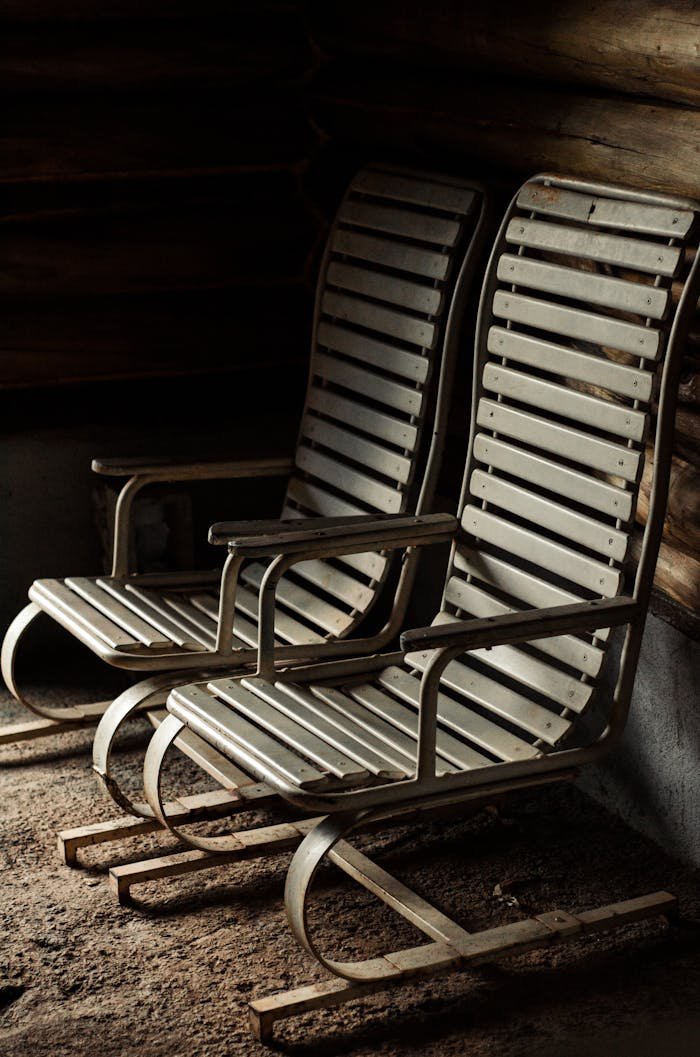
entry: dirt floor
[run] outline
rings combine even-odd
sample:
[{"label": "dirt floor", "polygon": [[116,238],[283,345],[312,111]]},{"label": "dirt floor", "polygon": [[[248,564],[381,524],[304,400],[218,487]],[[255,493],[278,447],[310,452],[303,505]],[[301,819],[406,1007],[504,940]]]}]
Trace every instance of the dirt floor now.
[{"label": "dirt floor", "polygon": [[[463,974],[407,986],[331,1011],[308,1015],[277,1025],[275,1047],[285,1054],[314,1057],[381,1055],[504,1057],[698,1057],[700,1045],[700,877],[621,824],[572,787],[558,787],[513,800],[505,808],[465,820],[427,823],[419,833],[397,828],[357,842],[376,851],[380,862],[441,908],[450,908],[467,928],[489,927],[557,907],[575,911],[664,888],[677,894],[683,915],[678,925],[650,922],[518,957]],[[2,806],[2,950],[0,964],[0,1053],[5,1057],[85,1057],[135,1054],[144,1057],[216,1057],[265,1054],[247,1031],[246,1002],[254,997],[321,979],[323,975],[292,942],[280,901],[288,856],[248,862],[136,889],[133,908],[118,907],[107,885],[107,869],[116,863],[141,858],[149,848],[174,848],[163,835],[94,848],[82,853],[80,870],[61,866],[54,849],[57,830],[116,815],[90,770],[90,733],[76,732],[0,751],[0,802]],[[365,955],[420,943],[420,934],[328,869],[319,882],[319,928],[337,952]],[[120,765],[136,779],[146,728],[135,726],[120,756]],[[183,760],[172,777],[181,792],[209,785]],[[60,693],[34,688],[44,699],[81,700],[69,673],[59,677]],[[0,699],[3,721],[19,714],[6,692]]]}]

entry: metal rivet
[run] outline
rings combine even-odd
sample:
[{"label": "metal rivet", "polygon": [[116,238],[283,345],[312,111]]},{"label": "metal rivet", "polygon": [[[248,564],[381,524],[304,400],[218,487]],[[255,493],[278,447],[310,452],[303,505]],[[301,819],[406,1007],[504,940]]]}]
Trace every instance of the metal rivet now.
[{"label": "metal rivet", "polygon": [[672,222],[674,225],[678,223],[679,218],[677,217],[673,217]]},{"label": "metal rivet", "polygon": [[613,538],[609,538],[608,542],[610,546],[611,545],[613,544]]}]

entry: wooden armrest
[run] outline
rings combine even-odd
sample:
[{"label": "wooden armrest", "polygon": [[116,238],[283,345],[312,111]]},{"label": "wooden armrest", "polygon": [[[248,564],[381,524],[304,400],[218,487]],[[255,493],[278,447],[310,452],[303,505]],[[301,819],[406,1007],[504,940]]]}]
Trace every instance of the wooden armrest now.
[{"label": "wooden armrest", "polygon": [[370,514],[344,518],[310,518],[274,521],[225,522],[213,525],[209,532],[209,541],[214,544],[227,544],[230,552],[249,557],[257,557],[310,551],[317,547],[325,553],[331,547],[343,547],[359,545],[361,549],[377,546],[402,545],[406,546],[426,542],[437,542],[451,539],[458,527],[457,518],[447,514],[412,515],[400,514]]},{"label": "wooden armrest", "polygon": [[246,478],[276,476],[284,476],[293,470],[293,459],[276,457],[269,458],[226,461],[164,456],[138,457],[120,458],[99,458],[92,461],[92,470],[99,474],[125,477],[146,476],[154,480],[168,481],[225,478]]},{"label": "wooden armrest", "polygon": [[593,631],[597,628],[615,626],[630,623],[640,614],[640,603],[626,596],[608,599],[596,599],[588,602],[510,613],[499,616],[462,621],[404,631],[400,638],[401,648],[408,653],[426,649],[444,649],[461,648],[468,650],[533,640],[574,632]]}]

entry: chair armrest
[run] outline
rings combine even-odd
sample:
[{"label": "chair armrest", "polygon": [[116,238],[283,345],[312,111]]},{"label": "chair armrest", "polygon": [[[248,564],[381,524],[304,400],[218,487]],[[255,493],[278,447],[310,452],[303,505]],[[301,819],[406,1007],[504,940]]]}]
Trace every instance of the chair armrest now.
[{"label": "chair armrest", "polygon": [[402,649],[408,653],[426,649],[458,649],[470,650],[526,641],[574,632],[593,631],[601,627],[615,626],[629,623],[639,616],[641,609],[639,602],[629,597],[618,597],[609,599],[596,599],[588,602],[510,613],[495,617],[482,618],[408,630],[402,633],[400,641]]},{"label": "chair armrest", "polygon": [[428,542],[442,542],[451,539],[457,530],[458,522],[454,516],[446,514],[413,515],[399,514],[370,514],[344,518],[308,518],[292,520],[224,522],[213,525],[209,531],[209,541],[214,544],[227,544],[231,553],[247,557],[258,557],[309,552],[317,549],[325,554],[338,548],[347,553],[349,547],[361,550],[392,545],[405,546]]},{"label": "chair armrest", "polygon": [[162,481],[283,476],[291,472],[293,468],[292,458],[273,457],[264,459],[252,459],[225,461],[161,456],[153,457],[97,458],[91,463],[93,472],[104,475],[126,477],[147,477],[153,481]]}]

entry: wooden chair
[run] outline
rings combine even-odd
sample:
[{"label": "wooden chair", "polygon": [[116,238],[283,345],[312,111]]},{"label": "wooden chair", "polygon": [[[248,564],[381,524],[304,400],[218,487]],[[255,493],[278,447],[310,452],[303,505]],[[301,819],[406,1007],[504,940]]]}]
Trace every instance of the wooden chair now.
[{"label": "wooden chair", "polygon": [[[235,835],[244,851],[298,846],[288,873],[285,898],[292,930],[302,946],[335,977],[331,982],[256,1001],[251,1005],[252,1026],[261,1039],[269,1040],[275,1020],[397,984],[411,977],[458,970],[478,962],[671,910],[674,898],[663,892],[596,910],[546,913],[473,935],[346,842],[350,832],[442,808],[456,812],[516,789],[570,778],[580,766],[598,759],[619,740],[628,712],[664,517],[679,366],[700,287],[698,202],[551,176],[537,176],[519,190],[502,224],[485,278],[477,334],[470,448],[442,603],[431,627],[403,632],[400,652],[275,672],[272,634],[275,590],[296,562],[355,553],[354,528],[317,537],[303,528],[273,535],[235,523],[219,530],[235,559],[273,557],[262,594],[258,668],[256,675],[178,688],[168,698],[170,713],[148,750],[146,784],[151,803],[163,815],[158,779],[166,747],[185,726],[227,756],[243,775],[239,794],[251,804],[266,791],[320,817],[270,828]],[[325,857],[423,931],[429,943],[360,962],[335,962],[317,948],[306,917],[314,873]],[[638,566],[626,589],[624,579],[647,434],[654,440],[652,497]],[[602,735],[586,735],[582,719],[610,665],[617,664],[615,690],[599,703],[605,715]],[[374,548],[406,544],[389,524],[375,527]],[[619,663],[608,648],[613,628],[625,627]]]},{"label": "wooden chair", "polygon": [[[118,497],[112,575],[37,580],[28,591],[31,601],[9,627],[2,649],[2,671],[9,689],[38,718],[0,729],[0,744],[57,732],[97,720],[110,702],[55,708],[33,704],[21,695],[15,675],[15,657],[24,633],[43,612],[110,665],[138,672],[169,673],[143,681],[120,696],[102,717],[95,742],[96,768],[120,803],[134,809],[109,776],[111,745],[123,722],[144,705],[161,702],[184,674],[248,666],[256,660],[258,604],[266,561],[241,562],[233,555],[217,571],[140,574],[129,566],[130,516],[136,496],[147,486],[158,482],[280,475],[289,476],[281,521],[264,525],[268,532],[287,531],[299,519],[313,519],[314,531],[333,527],[335,517],[355,519],[368,541],[368,548],[342,558],[314,559],[296,567],[277,589],[274,637],[278,659],[286,661],[377,649],[397,635],[415,575],[417,551],[410,550],[398,576],[390,572],[391,554],[373,548],[372,525],[390,523],[407,538],[440,531],[441,523],[428,515],[445,432],[447,405],[463,309],[484,228],[485,200],[482,189],[471,181],[377,165],[359,172],[344,196],[328,239],[317,288],[308,390],[294,459],[184,463],[170,460],[95,460],[95,472],[129,478]],[[393,600],[387,625],[367,638],[356,637],[372,608],[389,591]],[[213,530],[210,542],[225,545],[226,539]]]}]

